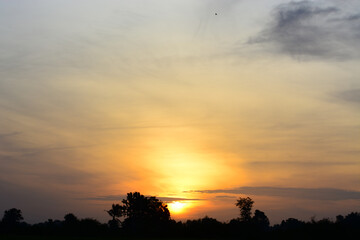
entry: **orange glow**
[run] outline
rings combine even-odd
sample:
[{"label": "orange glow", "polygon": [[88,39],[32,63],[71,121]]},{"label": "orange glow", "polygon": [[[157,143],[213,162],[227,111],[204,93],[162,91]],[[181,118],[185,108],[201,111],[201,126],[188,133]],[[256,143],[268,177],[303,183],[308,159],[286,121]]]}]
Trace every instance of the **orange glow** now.
[{"label": "orange glow", "polygon": [[188,203],[181,202],[177,201],[174,201],[170,203],[169,202],[168,207],[169,209],[171,214],[181,214],[185,212],[187,207],[189,207],[188,204]]}]

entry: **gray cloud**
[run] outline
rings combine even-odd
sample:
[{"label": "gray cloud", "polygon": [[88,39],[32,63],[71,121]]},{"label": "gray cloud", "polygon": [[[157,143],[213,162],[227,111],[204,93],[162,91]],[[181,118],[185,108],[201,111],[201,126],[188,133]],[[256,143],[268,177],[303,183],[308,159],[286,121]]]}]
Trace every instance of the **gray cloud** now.
[{"label": "gray cloud", "polygon": [[351,199],[360,200],[360,192],[356,191],[351,191],[339,189],[331,188],[293,188],[271,187],[237,187],[239,188],[227,189],[205,190],[200,190],[186,191],[189,192],[205,193],[214,194],[220,193],[237,194],[244,194],[266,196],[287,197],[303,199],[322,200],[332,200],[336,201],[343,200],[347,200]]},{"label": "gray cloud", "polygon": [[168,197],[157,197],[164,202],[169,203],[167,202],[180,201],[200,201],[205,199],[191,198],[184,198]]},{"label": "gray cloud", "polygon": [[[121,201],[121,200],[126,198],[126,195],[124,194],[120,195],[111,195],[99,196],[86,198],[83,200],[87,200],[104,201]],[[157,197],[157,198],[166,203],[172,202],[175,201],[199,201],[204,199],[188,198],[170,197]]]},{"label": "gray cloud", "polygon": [[21,134],[20,132],[11,132],[7,133],[0,133],[0,139],[3,139],[4,138],[13,136]]},{"label": "gray cloud", "polygon": [[352,90],[347,90],[336,93],[335,95],[337,98],[346,102],[358,104],[360,104],[360,89],[350,89]]},{"label": "gray cloud", "polygon": [[121,201],[121,200],[126,198],[126,195],[107,195],[105,196],[99,196],[83,198],[79,199],[81,200],[86,200],[103,201]]},{"label": "gray cloud", "polygon": [[7,152],[12,156],[17,157],[18,161],[20,161],[20,157],[26,157],[38,155],[43,153],[61,151],[69,151],[78,149],[82,149],[96,146],[95,144],[83,145],[55,146],[50,146],[28,147],[23,147],[21,143],[21,140],[16,140],[10,139],[10,137],[15,136],[21,134],[17,132],[13,132],[15,133],[4,134],[0,134],[0,151]]},{"label": "gray cloud", "polygon": [[184,128],[193,126],[198,124],[187,125],[183,124],[185,125],[156,125],[132,126],[128,126],[110,127],[100,127],[96,129],[101,130],[128,130],[145,129],[153,129],[160,128],[158,129],[165,128]]},{"label": "gray cloud", "polygon": [[360,164],[358,162],[344,161],[329,162],[323,161],[251,161],[253,162],[248,162],[246,165],[250,167],[257,167],[255,168],[264,167],[297,167],[295,168],[302,167],[321,167],[340,166],[344,166]]},{"label": "gray cloud", "polygon": [[220,196],[215,196],[215,199],[232,199],[237,198],[235,196],[223,195],[218,195]]},{"label": "gray cloud", "polygon": [[348,16],[345,20],[351,21],[355,21],[360,20],[360,13],[358,14],[356,14]]},{"label": "gray cloud", "polygon": [[249,40],[249,44],[267,43],[274,47],[277,52],[284,54],[288,54],[294,57],[304,59],[313,58],[317,58],[341,60],[352,59],[360,56],[360,14],[356,12],[354,13],[347,9],[343,9],[341,5],[334,6],[328,5],[332,1],[325,2],[321,1],[317,2],[313,1],[302,1],[298,2],[291,2],[277,6],[273,11],[272,20],[265,29],[256,36]]},{"label": "gray cloud", "polygon": [[30,181],[34,185],[41,183],[48,186],[68,186],[69,188],[74,187],[81,185],[84,186],[94,181],[96,175],[92,173],[53,162],[35,161],[31,160],[27,161],[23,159],[17,159],[13,157],[4,157],[0,156],[0,162],[3,166],[0,170],[0,174],[2,178],[10,180],[14,182]]}]

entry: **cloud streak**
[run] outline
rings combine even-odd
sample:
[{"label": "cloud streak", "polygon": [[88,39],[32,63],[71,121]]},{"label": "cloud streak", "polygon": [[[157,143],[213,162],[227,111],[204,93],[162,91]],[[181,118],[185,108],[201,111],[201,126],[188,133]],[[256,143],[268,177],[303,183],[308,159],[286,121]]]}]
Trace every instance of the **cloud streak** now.
[{"label": "cloud streak", "polygon": [[250,167],[258,168],[265,167],[292,167],[296,168],[307,167],[305,168],[312,167],[325,167],[344,166],[355,165],[359,164],[358,162],[344,161],[329,162],[319,161],[268,161],[251,161],[253,162],[248,162],[246,165]]},{"label": "cloud streak", "polygon": [[0,133],[0,139],[7,138],[8,137],[15,136],[21,134],[20,132],[12,132],[8,133]]},{"label": "cloud streak", "polygon": [[349,90],[341,91],[335,94],[336,97],[341,100],[346,102],[356,104],[360,104],[360,89],[351,89]]},{"label": "cloud streak", "polygon": [[298,2],[291,2],[279,5],[273,11],[272,18],[267,27],[256,36],[250,39],[247,43],[254,44],[265,43],[271,45],[276,52],[283,54],[287,54],[297,58],[305,59],[314,58],[340,60],[346,60],[360,57],[360,14],[356,12],[351,12],[343,6],[338,6],[329,5],[330,0],[326,2],[320,1],[302,1]]},{"label": "cloud streak", "polygon": [[322,200],[334,200],[332,201],[348,200],[352,199],[356,200],[360,200],[360,192],[340,189],[330,188],[293,188],[271,187],[241,187],[229,189],[203,190],[198,190],[188,191],[186,192],[198,193],[219,194],[217,193],[238,194],[244,194],[265,196],[286,197],[303,199]]},{"label": "cloud streak", "polygon": [[[126,195],[124,194],[121,195],[110,195],[98,196],[86,198],[83,200],[105,201],[120,201],[124,199],[126,199]],[[199,201],[204,199],[194,198],[190,198],[172,197],[157,197],[157,198],[166,203],[172,202],[175,201]]]}]

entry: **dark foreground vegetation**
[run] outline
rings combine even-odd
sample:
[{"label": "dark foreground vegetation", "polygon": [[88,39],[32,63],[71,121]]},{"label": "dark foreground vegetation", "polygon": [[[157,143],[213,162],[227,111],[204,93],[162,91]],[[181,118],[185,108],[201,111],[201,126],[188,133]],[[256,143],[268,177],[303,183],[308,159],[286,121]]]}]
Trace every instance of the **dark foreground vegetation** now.
[{"label": "dark foreground vegetation", "polygon": [[30,225],[24,221],[21,210],[14,208],[5,211],[0,224],[0,239],[10,239],[14,240],[21,239],[66,239],[70,240],[81,239],[139,239],[143,238],[162,239],[266,239],[335,239],[360,239],[360,213],[354,212],[344,216],[340,215],[333,221],[326,219],[317,220],[313,219],[307,222],[291,218],[284,220],[279,225],[269,226],[269,220],[263,211],[257,210],[252,213],[253,200],[249,198],[238,198],[236,205],[240,211],[240,217],[225,223],[220,222],[213,218],[207,217],[195,220],[189,220],[185,222],[177,222],[170,218],[170,213],[166,205],[155,197],[147,197],[137,192],[128,194],[127,198],[122,200],[121,204],[114,204],[107,212],[111,218],[109,222],[105,224],[91,218],[79,219],[72,213],[66,214],[62,220],[49,220],[45,222]]}]

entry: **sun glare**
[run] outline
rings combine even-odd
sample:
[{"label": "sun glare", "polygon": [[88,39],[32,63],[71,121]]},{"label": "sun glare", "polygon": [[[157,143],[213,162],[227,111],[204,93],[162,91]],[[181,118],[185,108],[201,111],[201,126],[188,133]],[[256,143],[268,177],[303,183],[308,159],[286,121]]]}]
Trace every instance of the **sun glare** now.
[{"label": "sun glare", "polygon": [[182,202],[176,201],[169,203],[168,206],[169,209],[172,214],[179,214],[184,212],[184,208],[185,209],[187,204]]}]

